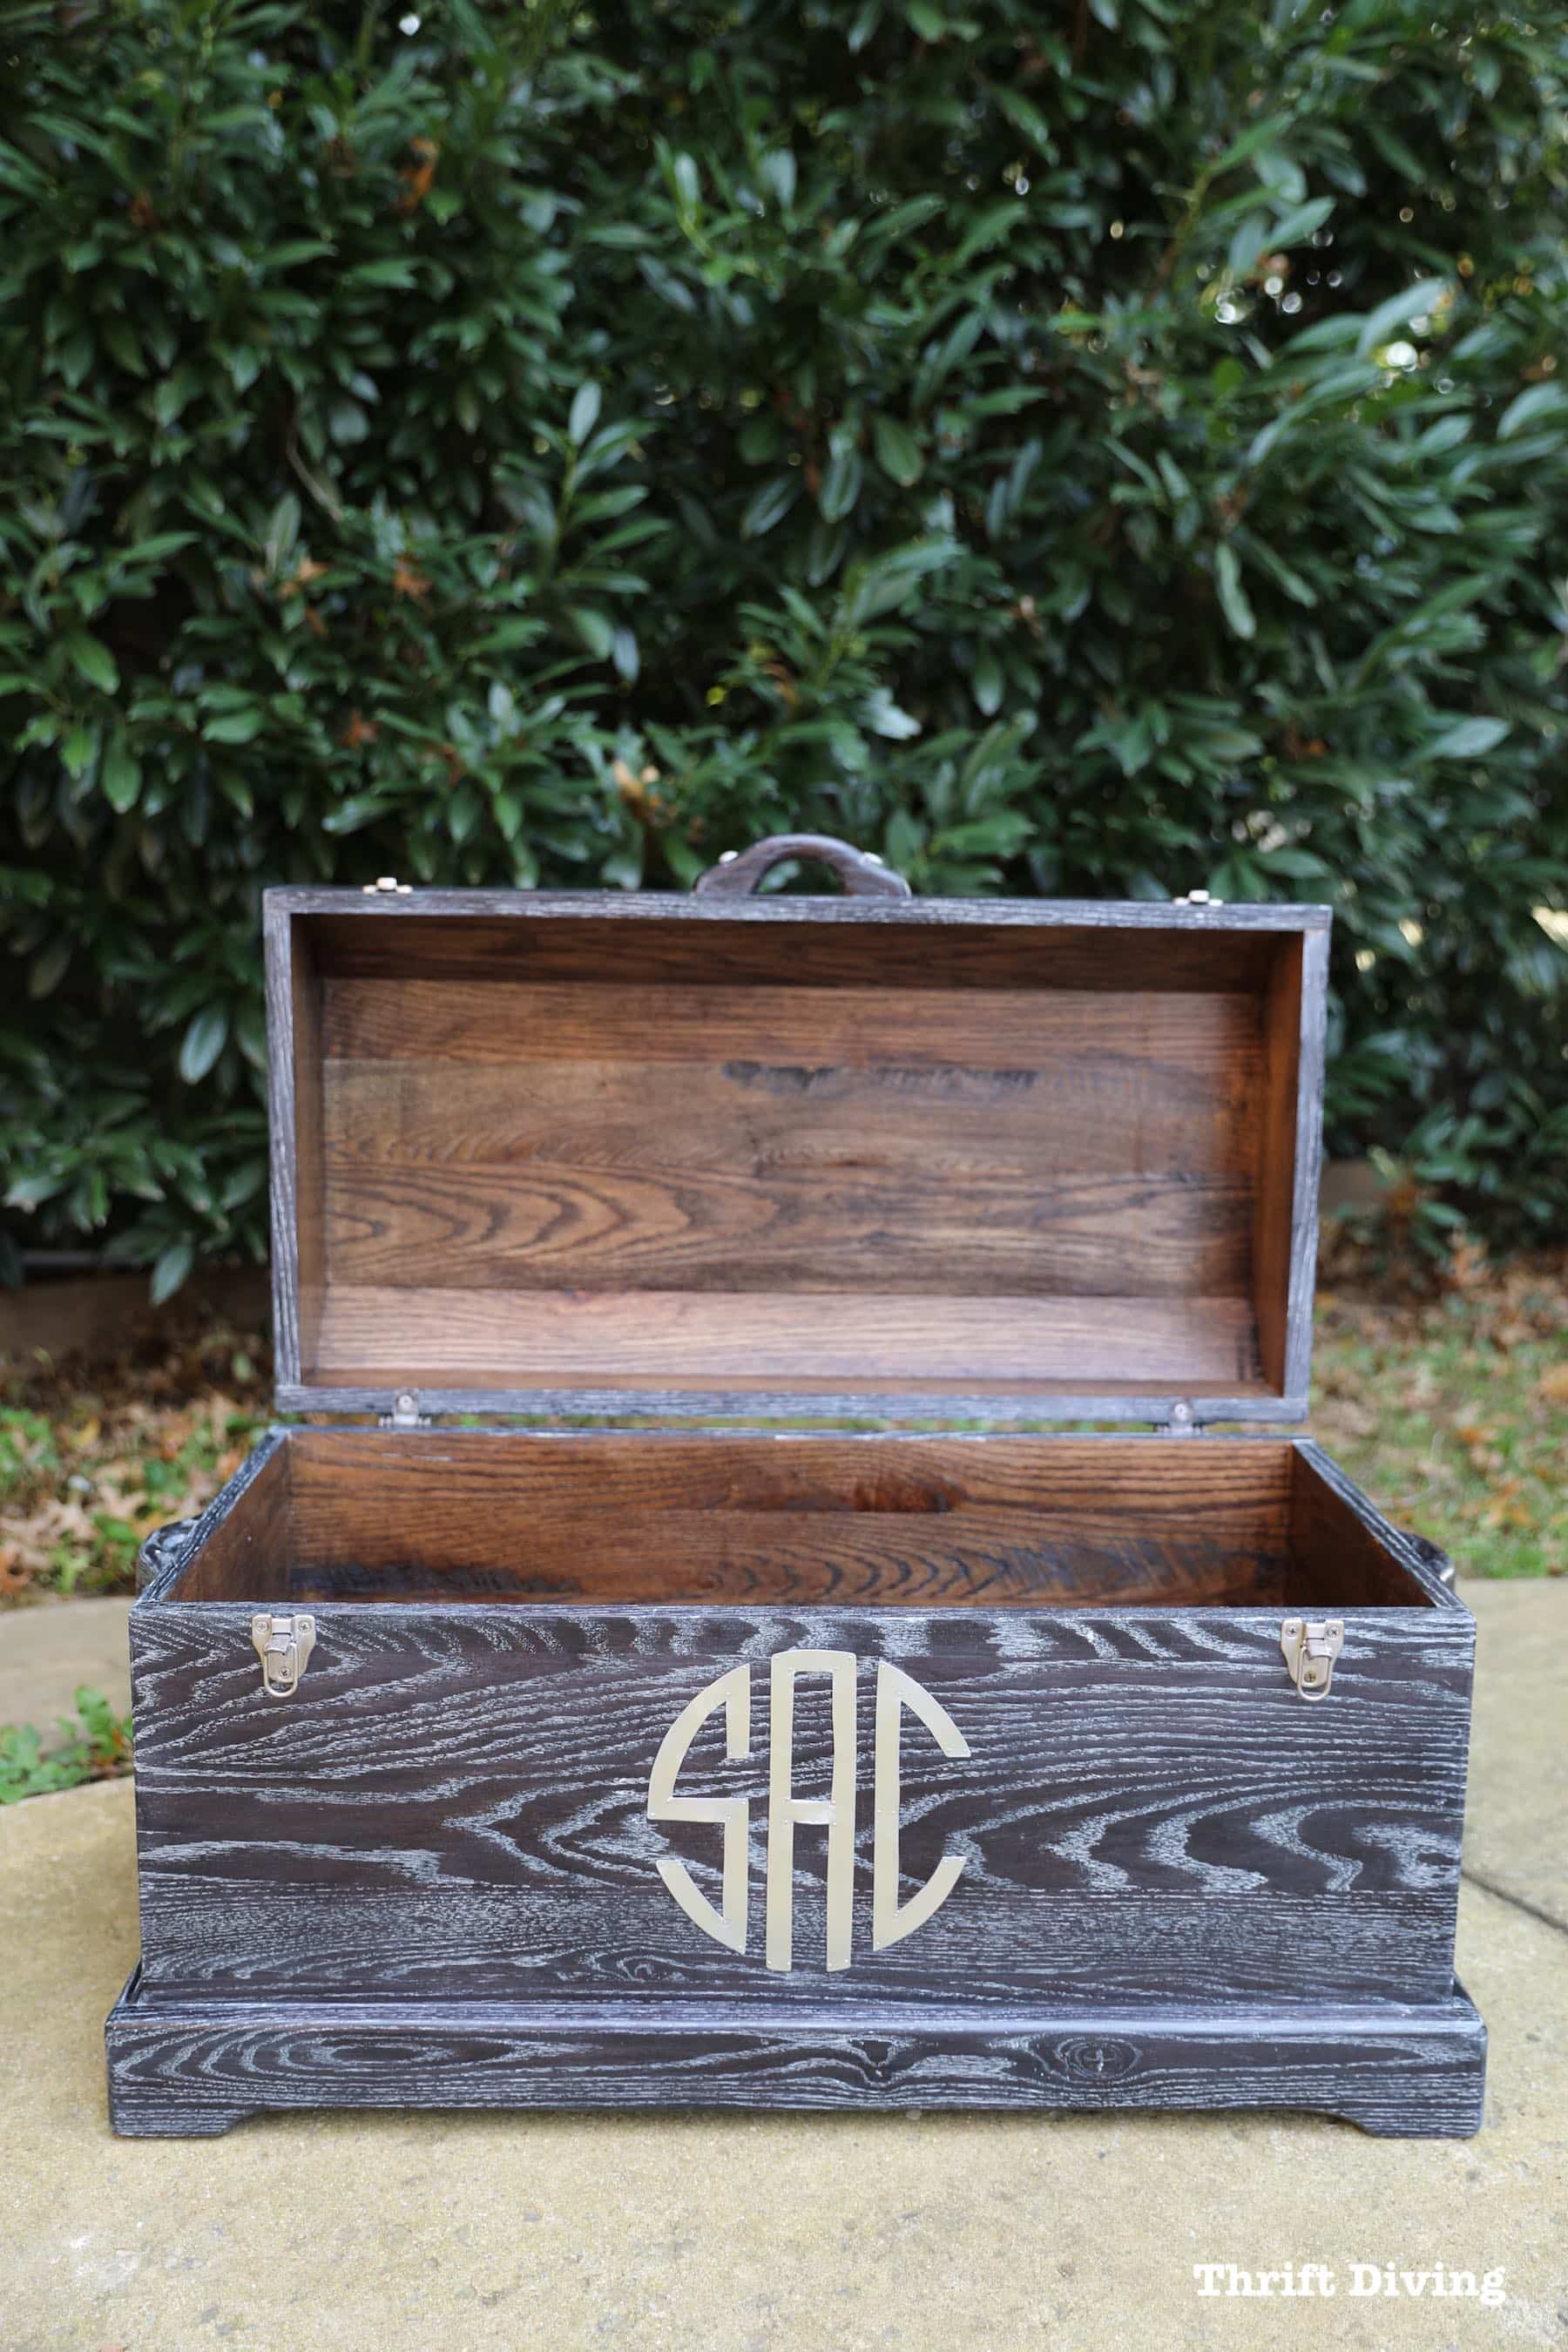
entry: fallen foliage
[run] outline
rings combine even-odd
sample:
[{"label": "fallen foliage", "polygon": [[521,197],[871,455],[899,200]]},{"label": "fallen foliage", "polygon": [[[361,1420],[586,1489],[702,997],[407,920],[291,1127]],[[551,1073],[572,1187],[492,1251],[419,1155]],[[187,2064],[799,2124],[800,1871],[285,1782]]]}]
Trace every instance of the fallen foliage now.
[{"label": "fallen foliage", "polygon": [[42,1591],[100,1593],[131,1590],[136,1550],[153,1528],[202,1509],[237,1468],[269,1414],[270,1358],[265,1337],[220,1325],[178,1326],[134,1332],[116,1361],[89,1369],[57,1368],[46,1359],[0,1384],[0,1601]]},{"label": "fallen foliage", "polygon": [[1444,1546],[1465,1573],[1499,1577],[1563,1575],[1568,1567],[1568,1252],[1542,1255],[1494,1267],[1468,1242],[1458,1248],[1440,1285],[1395,1275],[1373,1296],[1346,1294],[1337,1283],[1355,1262],[1328,1252],[1318,1301],[1311,1429],[1386,1513]]}]

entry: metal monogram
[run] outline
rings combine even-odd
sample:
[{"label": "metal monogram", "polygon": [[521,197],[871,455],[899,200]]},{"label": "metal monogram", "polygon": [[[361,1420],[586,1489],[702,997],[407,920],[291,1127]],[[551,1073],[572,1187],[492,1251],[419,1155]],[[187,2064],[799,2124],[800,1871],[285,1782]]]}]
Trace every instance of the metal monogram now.
[{"label": "metal monogram", "polygon": [[[782,1973],[792,1968],[795,1830],[798,1824],[827,1830],[826,1965],[832,1971],[850,1966],[857,1786],[857,1656],[845,1651],[795,1649],[776,1654],[771,1661],[769,1790],[765,1885],[765,1966]],[[745,1759],[751,1753],[751,1667],[742,1664],[720,1676],[691,1700],[671,1725],[658,1749],[649,1779],[647,1811],[650,1822],[712,1824],[722,1829],[721,1905],[717,1908],[698,1888],[684,1863],[670,1856],[658,1860],[659,1875],[684,1913],[703,1932],[731,1950],[744,1953],[748,1945],[750,1802],[746,1798],[683,1797],[675,1784],[694,1738],[710,1717],[723,1710],[729,1759]],[[874,1738],[872,1888],[873,1948],[884,1950],[926,1924],[950,1895],[964,1865],[962,1858],[945,1854],[921,1889],[904,1904],[899,1903],[902,1718],[906,1710],[919,1718],[945,1756],[967,1759],[971,1750],[942,1706],[901,1669],[884,1660],[878,1662]],[[829,1791],[826,1798],[798,1797],[794,1785],[795,1685],[805,1674],[828,1677],[832,1738]]]}]

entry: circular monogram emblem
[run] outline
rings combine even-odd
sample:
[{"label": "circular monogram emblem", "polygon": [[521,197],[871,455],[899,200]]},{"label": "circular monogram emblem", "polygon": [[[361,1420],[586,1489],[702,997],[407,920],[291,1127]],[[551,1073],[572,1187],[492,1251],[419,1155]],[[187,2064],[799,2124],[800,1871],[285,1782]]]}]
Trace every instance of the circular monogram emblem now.
[{"label": "circular monogram emblem", "polygon": [[[794,1837],[797,1824],[827,1828],[825,1967],[832,1972],[851,1962],[858,1767],[858,1657],[848,1651],[795,1649],[773,1654],[769,1664],[770,1765],[765,1891],[765,1967],[784,1973],[794,1966],[793,1917]],[[651,1822],[709,1823],[722,1830],[721,1904],[717,1906],[701,1892],[683,1862],[667,1853],[656,1865],[669,1893],[692,1924],[721,1945],[743,1955],[748,1949],[750,1805],[746,1798],[679,1794],[676,1784],[694,1737],[712,1715],[723,1713],[728,1758],[742,1760],[751,1754],[752,1669],[743,1664],[715,1679],[686,1706],[663,1738],[650,1774],[647,1811]],[[964,1868],[963,1858],[947,1853],[915,1895],[900,1900],[901,1738],[904,1716],[914,1717],[946,1759],[968,1759],[969,1746],[941,1704],[900,1668],[883,1659],[876,1664],[873,1768],[872,1946],[879,1952],[923,1927],[946,1900]],[[831,1782],[827,1797],[804,1797],[795,1791],[794,1753],[796,1683],[808,1675],[827,1680],[832,1726]]]}]

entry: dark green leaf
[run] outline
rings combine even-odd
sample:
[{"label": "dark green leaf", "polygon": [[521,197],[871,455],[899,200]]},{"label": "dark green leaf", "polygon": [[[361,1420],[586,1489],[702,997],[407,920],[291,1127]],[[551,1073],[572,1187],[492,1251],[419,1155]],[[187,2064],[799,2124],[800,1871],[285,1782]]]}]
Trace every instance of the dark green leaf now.
[{"label": "dark green leaf", "polygon": [[902,487],[913,486],[923,471],[923,457],[920,444],[909,428],[895,419],[879,414],[873,420],[873,437],[877,461],[882,471]]},{"label": "dark green leaf", "polygon": [[87,682],[104,692],[112,693],[117,689],[120,682],[118,667],[108,646],[86,631],[77,630],[67,633],[65,648],[74,667]]},{"label": "dark green leaf", "polygon": [[195,1085],[209,1073],[221,1053],[228,1036],[228,1014],[225,1008],[209,1006],[197,1013],[185,1030],[178,1058],[179,1074],[187,1084]]},{"label": "dark green leaf", "polygon": [[192,1272],[195,1259],[194,1244],[188,1239],[182,1239],[167,1246],[158,1256],[153,1266],[149,1289],[150,1302],[154,1307],[161,1306],[178,1291]]},{"label": "dark green leaf", "polygon": [[1228,625],[1237,637],[1247,641],[1254,636],[1256,628],[1255,615],[1241,582],[1240,568],[1234,550],[1228,541],[1222,541],[1215,550],[1215,580],[1221,606]]}]

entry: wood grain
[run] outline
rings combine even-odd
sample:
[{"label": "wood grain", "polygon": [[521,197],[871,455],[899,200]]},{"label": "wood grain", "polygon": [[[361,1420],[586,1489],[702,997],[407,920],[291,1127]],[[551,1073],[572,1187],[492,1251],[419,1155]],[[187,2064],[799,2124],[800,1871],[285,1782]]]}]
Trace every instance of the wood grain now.
[{"label": "wood grain", "polygon": [[[328,1243],[334,1282],[528,1287],[782,1287],[1034,1294],[1124,1289],[1130,1249],[1149,1292],[1246,1295],[1251,1246],[1253,1129],[1245,1089],[1253,1008],[1244,1000],[1203,1000],[1237,1013],[1205,1067],[1148,1066],[1141,1077],[1085,1024],[1055,1066],[992,1068],[916,1057],[834,1065],[823,1058],[832,1041],[795,1037],[792,1058],[679,1059],[677,1021],[662,1035],[665,1060],[526,1058],[480,1067],[457,1060],[329,1060],[324,1147]],[[540,1014],[553,1055],[563,1055],[570,1031]]]},{"label": "wood grain", "polygon": [[1314,1442],[1301,1439],[1293,1447],[1289,1514],[1292,1529],[1292,1570],[1287,1584],[1292,1604],[1331,1608],[1345,1605],[1398,1606],[1408,1599],[1413,1581],[1419,1580],[1434,1599],[1441,1589],[1436,1568],[1444,1555],[1390,1524]]},{"label": "wood grain", "polygon": [[[729,986],[715,981],[628,988],[616,977],[542,984],[471,976],[460,986],[415,972],[395,980],[327,979],[321,1045],[326,1059],[352,1063],[384,1061],[529,1069],[555,1062],[625,1065],[639,1070],[690,1062],[707,1069],[754,1063],[798,1108],[845,1073],[879,1073],[883,1094],[922,1087],[937,1116],[950,1105],[956,1117],[1056,1088],[1058,1119],[1100,1110],[1121,1134],[1138,1132],[1137,1088],[1187,1087],[1171,1116],[1188,1118],[1194,1091],[1212,1123],[1255,1082],[1260,1066],[1258,1000],[1240,992],[1056,992],[1046,989],[923,991],[877,984]],[[1114,1096],[1131,1089],[1135,1100],[1119,1107]],[[1236,1134],[1234,1112],[1221,1137]]]},{"label": "wood grain", "polygon": [[247,1601],[281,1598],[288,1592],[293,1544],[299,1523],[292,1506],[290,1432],[277,1428],[267,1432],[217,1495],[197,1517],[153,1532],[143,1544],[136,1564],[137,1591],[157,1601],[178,1595],[183,1603],[242,1596]]},{"label": "wood grain", "polygon": [[287,1437],[261,1445],[244,1466],[253,1473],[226,1509],[198,1518],[192,1531],[180,1588],[182,1599],[192,1601],[280,1598],[288,1593],[296,1532],[300,1522],[294,1505],[291,1476],[296,1454]]},{"label": "wood grain", "polygon": [[762,1184],[743,1172],[649,1162],[625,1171],[541,1158],[521,1168],[338,1167],[329,1171],[326,1211],[334,1288],[491,1291],[758,1291],[870,1295],[921,1292],[932,1302],[963,1295],[1115,1297],[1125,1291],[1131,1247],[1145,1297],[1214,1297],[1245,1285],[1249,1257],[1250,1203],[1245,1184],[1081,1176],[1057,1183],[1044,1202],[1037,1181],[973,1170],[961,1176],[773,1171]]},{"label": "wood grain", "polygon": [[977,1298],[868,1294],[848,1298],[788,1292],[477,1290],[329,1286],[322,1314],[322,1357],[352,1382],[379,1368],[416,1390],[461,1380],[517,1390],[688,1385],[693,1391],[785,1384],[805,1413],[810,1395],[861,1382],[873,1395],[889,1383],[916,1390],[942,1381],[1029,1385],[1072,1379],[1092,1349],[1099,1379],[1203,1384],[1232,1393],[1258,1385],[1252,1313],[1246,1299],[1143,1297]]},{"label": "wood grain", "polygon": [[811,1173],[826,1182],[895,1177],[905,1165],[961,1181],[974,1167],[1016,1176],[1205,1181],[1251,1179],[1253,1126],[1246,1098],[1248,1024],[1237,1021],[1232,1032],[1244,1066],[1190,1063],[1142,1088],[1115,1052],[1093,1052],[1084,1029],[1063,1053],[1047,1090],[1037,1070],[900,1058],[831,1066],[823,1060],[699,1059],[647,1065],[612,1057],[542,1057],[512,1065],[336,1056],[328,1063],[326,1153],[334,1170],[525,1168],[540,1159],[610,1171],[638,1163],[654,1132],[679,1148],[672,1164],[719,1172],[734,1167],[761,1181],[776,1173]]},{"label": "wood grain", "polygon": [[300,1428],[271,1431],[212,1504],[171,1543],[149,1540],[144,1584],[156,1599],[403,1597],[411,1590],[466,1597],[704,1600],[715,1577],[735,1599],[867,1599],[892,1602],[1068,1603],[1260,1597],[1284,1579],[1286,1606],[1458,1607],[1434,1548],[1391,1525],[1310,1440],[1130,1437],[637,1432]]},{"label": "wood grain", "polygon": [[[868,1995],[963,2001],[1239,1996],[1268,1987],[1292,1999],[1438,1998],[1450,1979],[1473,1623],[1459,1607],[1351,1611],[1330,1703],[1303,1705],[1283,1668],[1278,1609],[910,1610],[320,1604],[315,1651],[299,1694],[280,1706],[262,1695],[244,1606],[145,1598],[132,1613],[143,1950],[148,1982],[168,1990],[378,1991],[427,1984],[437,1953],[452,1993],[574,2000],[595,1985],[746,1995],[778,1986],[759,1958],[714,1946],[674,1907],[656,1870],[660,1853],[678,1853],[710,1891],[717,1862],[711,1831],[651,1825],[645,1807],[652,1756],[674,1717],[723,1670],[794,1647],[893,1658],[946,1708],[970,1747],[962,1769],[921,1741],[904,1751],[904,1869],[920,1884],[950,1848],[966,1861],[959,1888],[915,1937],[874,1955],[863,1922],[845,1976],[821,1972],[819,1841],[803,1835],[795,1874],[798,1965],[788,1984],[823,2000]],[[765,1814],[765,1741],[731,1765],[712,1726],[685,1768],[693,1784],[751,1799],[757,1835]],[[826,1727],[812,1693],[796,1715],[797,1784],[804,1794],[827,1766]]]},{"label": "wood grain", "polygon": [[[1308,1410],[1318,1237],[1318,1205],[1321,1163],[1329,945],[1327,931],[1307,933],[1301,940],[1300,982],[1290,976],[1292,958],[1282,956],[1266,1006],[1266,1066],[1271,1073],[1289,1064],[1292,1024],[1297,1024],[1294,1114],[1268,1104],[1261,1129],[1259,1224],[1258,1244],[1260,1341],[1265,1350],[1265,1371],[1302,1418]],[[1281,1202],[1289,1197],[1289,1218],[1262,1216],[1262,1187]]]},{"label": "wood grain", "polygon": [[279,1384],[297,1380],[319,1357],[321,1306],[326,1278],[324,1211],[322,987],[318,957],[305,927],[293,925],[268,893],[264,920],[265,980],[268,1044],[268,1108],[275,1365]]},{"label": "wood grain", "polygon": [[[502,1410],[508,1399],[576,1412],[632,1395],[673,1414],[723,1412],[732,1399],[871,1400],[885,1413],[982,1397],[998,1417],[1121,1391],[1128,1400],[1207,1395],[1259,1412],[1300,1369],[1299,1276],[1316,1166],[1304,1181],[1300,1039],[1314,1017],[1298,980],[1304,940],[1321,942],[1321,910],[1004,906],[885,900],[641,901],[435,893],[401,899],[275,893],[275,1029],[320,1070],[320,1127],[293,1101],[298,1167],[281,1183],[282,1220],[306,1225],[279,1279],[306,1282],[279,1399],[348,1410],[413,1387]],[[294,1035],[293,983],[313,992],[320,1034]],[[321,1289],[310,1288],[313,1203],[320,1204]]]},{"label": "wood grain", "polygon": [[642,894],[479,893],[417,891],[404,899],[378,899],[350,891],[287,888],[267,894],[291,920],[307,925],[322,968],[342,976],[398,980],[414,976],[578,982],[595,975],[628,988],[664,984],[819,986],[868,982],[897,988],[1045,988],[1100,992],[1109,972],[1123,990],[1262,992],[1283,935],[1328,929],[1328,908],[1279,905],[1199,909],[1149,902],[952,901],[851,902],[779,898],[731,901]]},{"label": "wood grain", "polygon": [[300,1431],[290,1436],[293,1510],[286,1546],[296,1600],[460,1598],[708,1601],[867,1601],[908,1608],[1263,1599],[1284,1593],[1291,1465],[1290,1445],[1216,1441],[1202,1464],[1179,1442],[1117,1449],[1068,1440],[819,1438],[500,1435],[483,1432],[398,1433]]},{"label": "wood grain", "polygon": [[571,2016],[514,2003],[170,2001],[133,1977],[107,2023],[110,2117],[115,2132],[131,2137],[216,2135],[256,2111],[329,2107],[749,2107],[837,2110],[956,2108],[1069,2111],[1293,2108],[1341,2116],[1380,2136],[1469,2137],[1481,2124],[1486,2040],[1480,2019],[1458,1988],[1438,2003],[1320,2008],[1306,2015],[1258,2004],[1236,2012],[1204,2004],[1131,2013],[1110,2006],[1068,2012],[1020,2006],[985,2021],[886,2004],[822,2012],[759,2011],[742,2019],[727,2005],[648,2004],[633,2018],[616,2006],[585,2004]]},{"label": "wood grain", "polygon": [[1251,1268],[1259,1360],[1264,1375],[1281,1392],[1286,1387],[1290,1262],[1302,1017],[1302,940],[1296,940],[1278,961],[1261,1005],[1262,1076],[1256,1136]]}]

